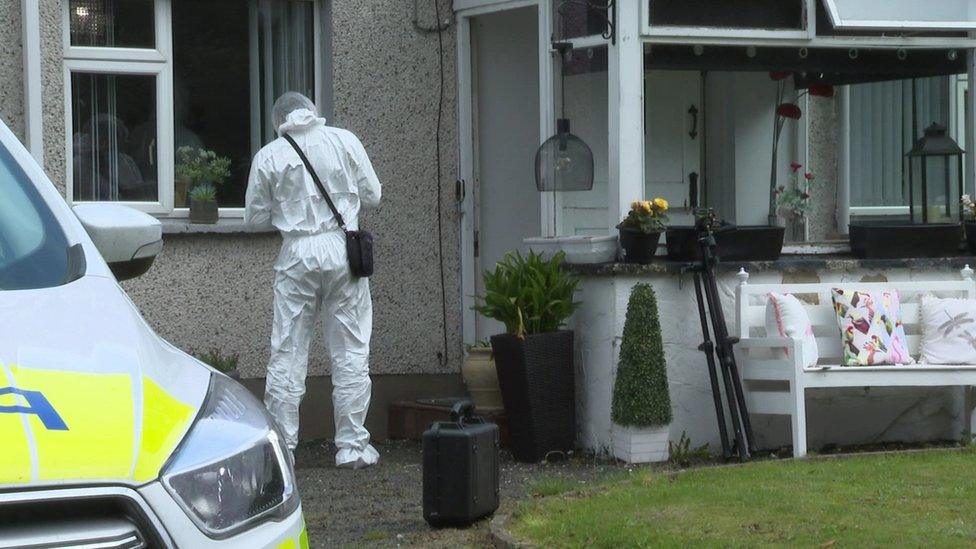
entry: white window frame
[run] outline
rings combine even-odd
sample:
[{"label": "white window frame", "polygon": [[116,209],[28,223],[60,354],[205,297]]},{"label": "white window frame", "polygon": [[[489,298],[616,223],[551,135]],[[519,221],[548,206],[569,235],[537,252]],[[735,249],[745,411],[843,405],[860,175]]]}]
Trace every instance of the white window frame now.
[{"label": "white window frame", "polygon": [[[155,48],[127,48],[74,46],[70,45],[70,12],[69,0],[62,0],[62,29],[65,123],[66,133],[65,142],[66,160],[65,165],[66,199],[70,205],[87,201],[74,201],[73,166],[72,149],[73,145],[71,91],[71,74],[76,73],[87,73],[111,75],[147,75],[156,77],[157,155],[159,159],[157,176],[158,200],[154,202],[117,201],[112,203],[129,206],[158,217],[179,220],[188,218],[189,208],[174,208],[175,166],[175,151],[172,26],[172,0],[154,0],[155,34]],[[322,20],[321,0],[288,0],[294,2],[312,3],[313,9],[313,28],[314,100],[320,105],[323,97],[322,50],[321,46]],[[243,219],[244,207],[221,207],[219,211],[220,218]],[[241,6],[251,11],[262,0],[252,0]],[[258,71],[251,70],[252,85]],[[256,103],[252,97],[252,109]]]},{"label": "white window frame", "polygon": [[667,38],[735,38],[747,40],[754,42],[763,40],[778,39],[807,40],[815,37],[816,29],[816,4],[817,0],[789,0],[803,3],[806,19],[806,29],[798,29],[736,28],[703,26],[696,27],[686,26],[652,25],[650,21],[650,2],[655,0],[641,0],[640,18],[641,22],[641,35],[648,37]]},{"label": "white window frame", "polygon": [[976,21],[964,22],[951,22],[923,21],[907,19],[903,20],[869,20],[847,19],[842,18],[835,0],[823,0],[828,15],[834,27],[838,29],[853,30],[910,30],[914,31],[921,30],[937,31],[968,30],[976,30]]}]

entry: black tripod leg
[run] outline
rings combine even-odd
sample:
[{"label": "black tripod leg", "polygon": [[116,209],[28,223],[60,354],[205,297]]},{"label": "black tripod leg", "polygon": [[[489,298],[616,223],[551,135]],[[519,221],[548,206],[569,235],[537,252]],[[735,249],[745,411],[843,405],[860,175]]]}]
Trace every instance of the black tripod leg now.
[{"label": "black tripod leg", "polygon": [[743,430],[743,423],[740,419],[740,409],[739,401],[732,375],[731,362],[728,352],[728,346],[727,335],[723,336],[723,329],[721,310],[721,303],[716,294],[711,274],[707,265],[704,272],[704,279],[705,285],[704,289],[712,319],[713,327],[718,344],[716,349],[721,368],[728,401],[739,459],[744,461],[750,457],[746,436]]},{"label": "black tripod leg", "polygon": [[717,319],[722,331],[721,336],[716,333],[716,338],[720,337],[726,354],[735,392],[735,397],[741,416],[747,443],[750,453],[755,452],[755,446],[751,420],[748,412],[741,380],[739,373],[732,343],[728,333],[728,329],[721,304],[718,290],[713,273],[709,272],[709,279],[718,313]]},{"label": "black tripod leg", "polygon": [[703,336],[703,342],[700,349],[705,353],[713,399],[717,417],[724,458],[729,459],[733,453],[729,442],[723,402],[716,367],[714,353],[714,344],[711,339],[706,314],[705,303],[701,288],[702,282],[700,274],[696,272],[694,276],[695,289]]}]

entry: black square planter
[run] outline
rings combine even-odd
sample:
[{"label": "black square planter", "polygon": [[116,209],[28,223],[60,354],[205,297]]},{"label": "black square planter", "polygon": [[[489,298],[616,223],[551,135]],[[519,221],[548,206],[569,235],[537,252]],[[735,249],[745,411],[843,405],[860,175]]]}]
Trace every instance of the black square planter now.
[{"label": "black square planter", "polygon": [[510,447],[516,460],[527,462],[540,462],[552,451],[568,451],[574,449],[576,436],[573,331],[559,331],[526,336],[522,341],[512,334],[494,335],[491,340],[501,393],[509,426]]},{"label": "black square planter", "polygon": [[855,257],[866,259],[880,258],[949,257],[959,255],[963,236],[961,225],[954,223],[945,223],[915,224],[907,222],[858,222],[849,224],[849,235],[851,251]]},{"label": "black square planter", "polygon": [[[733,227],[720,227],[715,230],[714,235],[716,242],[716,253],[720,261],[750,261],[775,260],[780,257],[784,240],[785,228],[772,226],[735,226]],[[665,235],[669,261],[697,261],[701,259],[700,246],[697,239],[697,230],[693,227],[676,227],[668,229]]]}]

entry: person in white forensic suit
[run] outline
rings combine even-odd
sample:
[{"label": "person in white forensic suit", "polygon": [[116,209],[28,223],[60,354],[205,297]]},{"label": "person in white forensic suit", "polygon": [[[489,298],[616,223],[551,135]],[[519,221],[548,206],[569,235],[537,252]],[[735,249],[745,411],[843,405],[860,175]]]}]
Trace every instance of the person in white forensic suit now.
[{"label": "person in white forensic suit", "polygon": [[268,365],[265,404],[282,429],[288,445],[293,451],[298,442],[299,406],[305,391],[309,347],[318,319],[322,319],[332,378],[337,467],[361,468],[377,463],[380,454],[370,445],[370,435],[364,425],[370,402],[369,349],[372,326],[372,305],[368,278],[357,278],[350,273],[344,233],[297,152],[281,135],[290,135],[307,156],[350,231],[358,229],[360,208],[378,206],[382,189],[361,141],[351,132],[326,125],[312,101],[299,93],[289,92],[278,98],[271,112],[279,137],[261,149],[253,158],[246,195],[245,220],[250,225],[265,226],[269,223],[279,230],[283,239],[280,253],[274,267],[274,304],[270,359]]}]

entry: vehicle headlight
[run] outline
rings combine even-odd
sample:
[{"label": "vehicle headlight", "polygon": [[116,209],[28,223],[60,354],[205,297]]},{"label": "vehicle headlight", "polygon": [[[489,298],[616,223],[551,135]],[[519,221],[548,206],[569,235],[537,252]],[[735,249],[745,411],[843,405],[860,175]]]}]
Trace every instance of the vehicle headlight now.
[{"label": "vehicle headlight", "polygon": [[209,536],[216,538],[230,536],[256,523],[288,516],[298,507],[291,457],[278,430],[262,404],[241,385],[222,375],[214,375],[206,402],[196,422],[165,468],[162,477],[163,485],[200,529]]}]

